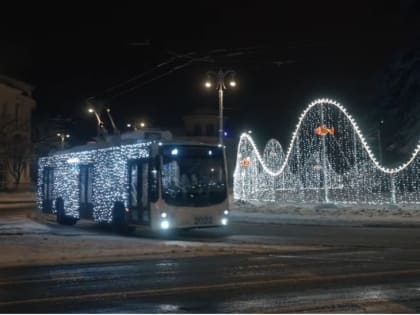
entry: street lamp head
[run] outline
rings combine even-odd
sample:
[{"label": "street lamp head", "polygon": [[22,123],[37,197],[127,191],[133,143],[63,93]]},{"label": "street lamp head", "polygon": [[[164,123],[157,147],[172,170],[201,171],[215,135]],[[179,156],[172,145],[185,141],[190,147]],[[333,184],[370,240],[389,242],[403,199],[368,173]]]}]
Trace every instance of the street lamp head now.
[{"label": "street lamp head", "polygon": [[132,125],[129,123],[128,124],[127,122],[126,127],[131,128]]},{"label": "street lamp head", "polygon": [[147,125],[143,122],[140,122],[140,127],[143,128]]},{"label": "street lamp head", "polygon": [[66,134],[66,138],[70,138],[70,135],[68,134]]},{"label": "street lamp head", "polygon": [[57,133],[57,136],[60,137],[61,135],[61,133]]},{"label": "street lamp head", "polygon": [[93,113],[94,111],[94,109],[90,108],[88,110],[89,113]]},{"label": "street lamp head", "polygon": [[223,132],[223,98],[224,90],[227,88],[226,85],[227,80],[229,77],[228,84],[232,88],[237,86],[235,79],[235,72],[232,70],[223,71],[221,68],[217,73],[213,71],[207,71],[207,78],[204,84],[207,89],[212,88],[212,82],[210,79],[210,77],[216,78],[214,82],[217,90],[218,90],[219,100],[219,144],[223,147],[223,137],[227,135]]},{"label": "street lamp head", "polygon": [[237,81],[236,83],[235,76],[236,76],[234,71],[230,71],[227,73],[230,73],[230,78],[229,83],[230,87],[236,87],[237,85]]},{"label": "street lamp head", "polygon": [[212,84],[208,79],[205,83],[205,87],[207,88],[211,88],[212,86]]}]

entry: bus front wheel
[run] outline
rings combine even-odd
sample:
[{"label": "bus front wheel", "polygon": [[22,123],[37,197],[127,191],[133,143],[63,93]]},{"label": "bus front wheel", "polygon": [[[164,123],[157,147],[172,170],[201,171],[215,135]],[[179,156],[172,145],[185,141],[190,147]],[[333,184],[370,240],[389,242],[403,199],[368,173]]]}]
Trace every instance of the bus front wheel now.
[{"label": "bus front wheel", "polygon": [[57,214],[56,212],[57,218],[57,222],[62,225],[73,225],[75,224],[77,220],[75,218],[65,215],[64,206],[64,200],[61,198],[57,198],[56,201],[56,205],[55,203]]}]

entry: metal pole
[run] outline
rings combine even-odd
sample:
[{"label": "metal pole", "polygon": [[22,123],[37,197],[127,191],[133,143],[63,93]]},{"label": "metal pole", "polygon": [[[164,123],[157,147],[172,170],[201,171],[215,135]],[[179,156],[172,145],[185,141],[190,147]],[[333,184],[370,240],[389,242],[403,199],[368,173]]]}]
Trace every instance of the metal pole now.
[{"label": "metal pole", "polygon": [[[304,201],[305,196],[304,193],[304,185],[303,181],[301,177],[301,171],[300,173],[301,168],[300,155],[300,141],[299,132],[296,137],[296,141],[295,144],[297,151],[297,169],[298,189],[298,198],[299,196],[301,200]],[[283,189],[285,189],[284,178],[284,174],[283,177]],[[305,185],[306,183],[306,177],[305,179]]]},{"label": "metal pole", "polygon": [[65,135],[62,134],[60,137],[61,139],[61,150],[65,149],[64,148],[64,145]]},{"label": "metal pole", "polygon": [[[328,194],[328,180],[327,175],[328,177],[327,170],[327,163],[326,159],[327,157],[325,140],[325,136],[322,136],[321,140],[322,146],[322,165],[324,181],[324,198],[326,203],[330,202],[329,201]],[[324,119],[323,106],[322,104],[320,105],[321,111],[321,124],[324,124]]]},{"label": "metal pole", "polygon": [[107,114],[112,126],[114,135],[117,134],[119,134],[119,131],[115,124],[115,123],[110,113],[110,108],[106,108]]},{"label": "metal pole", "polygon": [[354,171],[354,175],[352,179],[353,190],[354,188],[355,190],[354,194],[355,193],[357,201],[359,201],[359,195],[360,197],[359,191],[361,186],[364,186],[362,185],[358,185],[359,181],[361,180],[358,168],[357,148],[357,142],[356,131],[357,130],[353,129],[353,146],[354,166],[353,164]]},{"label": "metal pole", "polygon": [[381,135],[380,128],[381,130],[381,126],[380,124],[377,130],[378,143],[379,153],[379,158],[382,165],[383,163],[382,146],[381,141]]},{"label": "metal pole", "polygon": [[102,122],[99,116],[99,114],[95,111],[97,110],[94,110],[94,114],[97,120],[98,127],[99,126],[101,126]]},{"label": "metal pole", "polygon": [[223,82],[219,83],[219,88],[218,92],[219,96],[219,145],[220,143],[223,147]]},{"label": "metal pole", "polygon": [[[226,89],[225,82],[224,83],[225,79],[228,75],[234,75],[235,72],[232,70],[228,70],[224,72],[222,69],[219,69],[217,73],[213,71],[209,71],[208,70],[207,75],[211,75],[216,77],[216,82],[217,86],[216,87],[218,91],[219,105],[219,128],[218,132],[219,136],[219,144],[223,146],[223,139],[224,133],[223,122],[224,124],[223,117],[223,97],[224,95],[223,90]],[[211,83],[207,84],[206,82],[206,87],[211,87]],[[232,87],[233,86],[237,85],[235,83],[231,83]]]},{"label": "metal pole", "polygon": [[390,174],[391,186],[391,204],[396,204],[396,192],[395,179],[394,174]]}]

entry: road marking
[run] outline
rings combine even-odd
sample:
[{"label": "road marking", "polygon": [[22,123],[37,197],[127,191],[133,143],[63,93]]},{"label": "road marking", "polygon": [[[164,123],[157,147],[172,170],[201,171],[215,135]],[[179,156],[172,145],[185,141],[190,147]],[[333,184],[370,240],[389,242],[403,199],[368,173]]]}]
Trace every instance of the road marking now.
[{"label": "road marking", "polygon": [[89,277],[81,276],[68,276],[66,277],[62,277],[43,279],[38,279],[18,280],[14,280],[4,281],[0,282],[0,286],[15,285],[37,283],[53,282],[68,281],[79,281],[89,279]]},{"label": "road marking", "polygon": [[[353,298],[347,299],[346,298],[340,299],[333,298],[335,300],[317,302],[313,300],[306,304],[294,306],[289,306],[269,308],[261,310],[252,310],[252,313],[296,313],[300,312],[321,313],[341,313],[345,312],[354,313],[415,313],[416,310],[383,298],[375,298],[368,300],[360,301],[362,300]],[[418,295],[412,295],[401,298],[397,301],[406,301],[418,297]]]},{"label": "road marking", "polygon": [[320,281],[337,281],[358,278],[366,279],[369,278],[380,278],[383,280],[383,276],[407,276],[420,275],[420,269],[414,269],[412,270],[379,272],[371,273],[361,273],[322,277],[318,276],[298,278],[279,279],[267,280],[247,281],[224,284],[217,284],[166,288],[139,290],[98,293],[90,294],[52,297],[0,302],[0,306],[7,306],[27,304],[35,304],[57,302],[73,302],[76,300],[88,300],[102,298],[116,297],[120,296],[126,298],[132,296],[141,297],[157,295],[164,295],[183,294],[191,292],[214,290],[230,290],[242,287],[263,287],[293,283],[295,285],[298,283],[310,283]]}]

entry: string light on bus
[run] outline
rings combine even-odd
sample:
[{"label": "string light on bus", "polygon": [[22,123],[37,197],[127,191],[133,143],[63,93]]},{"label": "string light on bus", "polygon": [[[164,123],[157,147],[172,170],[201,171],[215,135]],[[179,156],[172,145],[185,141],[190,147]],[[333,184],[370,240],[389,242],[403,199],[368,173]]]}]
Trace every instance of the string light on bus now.
[{"label": "string light on bus", "polygon": [[148,147],[151,143],[149,142],[123,146],[117,146],[101,149],[94,149],[86,151],[68,153],[41,158],[39,161],[38,184],[38,206],[42,209],[42,181],[43,169],[47,166],[54,168],[53,191],[52,199],[54,200],[58,197],[67,196],[64,198],[64,207],[67,214],[75,217],[79,217],[79,195],[80,191],[79,182],[80,166],[95,163],[95,173],[93,177],[93,190],[92,195],[94,207],[93,213],[97,221],[106,222],[111,222],[112,218],[109,210],[114,206],[115,201],[122,201],[127,207],[128,203],[128,195],[124,189],[128,184],[128,172],[127,161],[130,159],[141,159],[149,157]]}]

